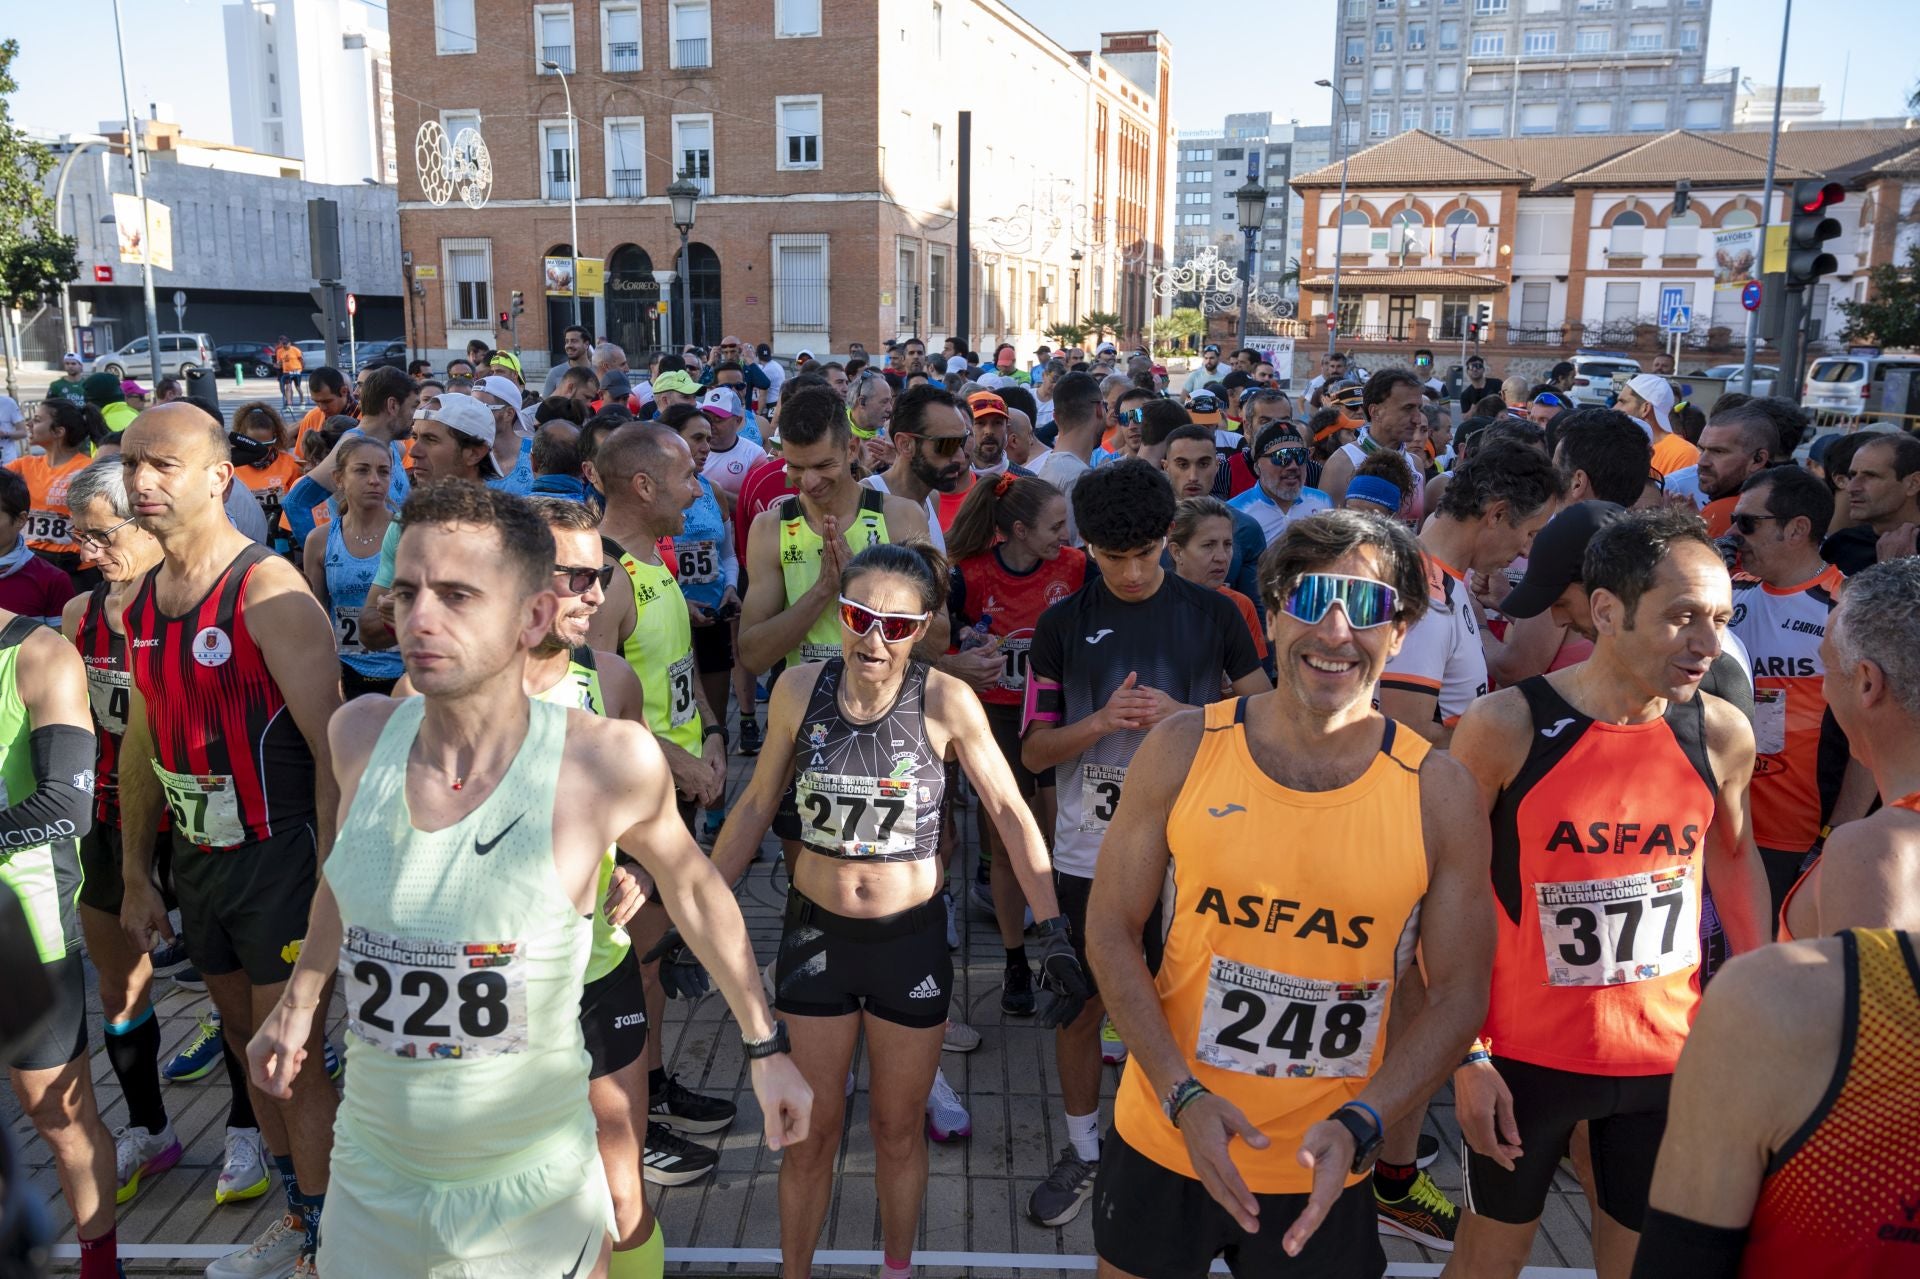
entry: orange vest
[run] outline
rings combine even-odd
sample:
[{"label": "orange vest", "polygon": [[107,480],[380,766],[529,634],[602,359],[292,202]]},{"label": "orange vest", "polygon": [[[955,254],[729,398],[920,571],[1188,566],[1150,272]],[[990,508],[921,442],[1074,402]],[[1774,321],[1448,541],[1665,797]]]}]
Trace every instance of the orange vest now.
[{"label": "orange vest", "polygon": [[[1395,974],[1412,959],[1419,908],[1430,878],[1420,810],[1419,770],[1430,745],[1406,728],[1381,720],[1382,748],[1358,780],[1332,791],[1306,792],[1282,787],[1258,767],[1246,743],[1244,697],[1207,706],[1204,736],[1167,822],[1171,898],[1164,957],[1154,982],[1164,1015],[1194,1077],[1240,1109],[1271,1142],[1263,1151],[1236,1144],[1233,1162],[1255,1194],[1306,1193],[1313,1175],[1296,1161],[1298,1143],[1308,1128],[1362,1092],[1387,1050],[1386,1020]],[[1173,1172],[1195,1177],[1185,1144],[1137,1062],[1128,1062],[1115,1101],[1115,1126],[1128,1145]]]}]

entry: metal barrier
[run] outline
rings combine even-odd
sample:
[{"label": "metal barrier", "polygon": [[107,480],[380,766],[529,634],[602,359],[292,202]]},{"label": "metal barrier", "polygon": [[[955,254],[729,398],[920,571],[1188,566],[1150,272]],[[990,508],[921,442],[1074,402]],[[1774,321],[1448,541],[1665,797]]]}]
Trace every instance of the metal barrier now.
[{"label": "metal barrier", "polygon": [[1912,433],[1920,430],[1920,414],[1903,414],[1887,413],[1869,409],[1858,412],[1834,409],[1807,410],[1807,415],[1813,427],[1813,436],[1835,433],[1851,434],[1869,427],[1889,428]]}]

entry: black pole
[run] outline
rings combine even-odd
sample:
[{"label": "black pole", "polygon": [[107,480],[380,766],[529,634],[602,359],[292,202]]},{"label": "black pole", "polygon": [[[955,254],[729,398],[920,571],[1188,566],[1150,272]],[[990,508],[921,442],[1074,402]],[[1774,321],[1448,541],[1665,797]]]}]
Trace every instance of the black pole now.
[{"label": "black pole", "polygon": [[968,342],[971,326],[971,242],[970,225],[971,203],[971,140],[972,120],[971,111],[960,111],[958,118],[957,211],[957,292],[954,335]]}]

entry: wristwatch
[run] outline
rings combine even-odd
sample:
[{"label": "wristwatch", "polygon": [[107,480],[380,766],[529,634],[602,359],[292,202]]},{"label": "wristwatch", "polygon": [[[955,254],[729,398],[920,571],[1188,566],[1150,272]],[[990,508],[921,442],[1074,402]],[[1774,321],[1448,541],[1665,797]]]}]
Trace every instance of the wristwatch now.
[{"label": "wristwatch", "polygon": [[791,1052],[786,1025],[783,1020],[776,1019],[773,1023],[773,1033],[763,1040],[748,1040],[743,1036],[742,1042],[746,1057],[750,1060],[757,1060]]},{"label": "wristwatch", "polygon": [[1355,1174],[1364,1173],[1373,1162],[1384,1140],[1384,1134],[1378,1120],[1370,1110],[1363,1112],[1357,1107],[1348,1104],[1336,1110],[1329,1118],[1345,1127],[1355,1142],[1355,1151],[1350,1171]]}]

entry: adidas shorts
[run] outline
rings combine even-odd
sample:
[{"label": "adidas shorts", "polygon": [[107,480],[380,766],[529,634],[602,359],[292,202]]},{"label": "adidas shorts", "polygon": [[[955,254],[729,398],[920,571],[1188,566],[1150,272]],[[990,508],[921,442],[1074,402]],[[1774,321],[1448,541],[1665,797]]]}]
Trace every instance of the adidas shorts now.
[{"label": "adidas shorts", "polygon": [[954,972],[945,934],[947,894],[943,891],[927,902],[894,915],[874,918],[848,918],[825,910],[796,891],[789,894],[775,972],[775,1010],[791,1016],[833,1017],[864,1011],[883,1020],[911,1028],[934,1028],[947,1022]]}]

